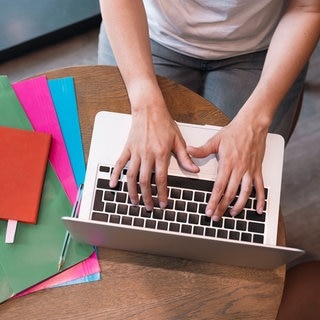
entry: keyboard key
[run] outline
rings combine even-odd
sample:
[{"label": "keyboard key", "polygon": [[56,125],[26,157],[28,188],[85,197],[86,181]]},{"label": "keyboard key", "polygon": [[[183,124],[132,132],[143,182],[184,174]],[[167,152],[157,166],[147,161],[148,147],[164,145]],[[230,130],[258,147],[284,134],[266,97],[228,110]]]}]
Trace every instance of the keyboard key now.
[{"label": "keyboard key", "polygon": [[189,214],[189,216],[188,223],[193,224],[198,224],[199,222],[199,215],[197,214]]},{"label": "keyboard key", "polygon": [[266,215],[265,213],[259,214],[255,211],[251,210],[248,210],[246,215],[246,219],[249,220],[256,221],[265,222]]},{"label": "keyboard key", "polygon": [[160,230],[167,230],[168,228],[168,222],[163,221],[159,221],[158,224],[157,228]]},{"label": "keyboard key", "polygon": [[253,238],[253,242],[258,243],[263,243],[264,239],[264,236],[259,234],[254,234]]},{"label": "keyboard key", "polygon": [[110,167],[106,166],[100,166],[99,169],[100,172],[106,172],[106,173],[110,172]]},{"label": "keyboard key", "polygon": [[224,220],[224,228],[229,229],[234,229],[235,224],[235,220],[234,219],[230,219],[226,218]]},{"label": "keyboard key", "polygon": [[127,198],[127,194],[122,192],[117,192],[116,195],[116,200],[117,202],[126,203]]},{"label": "keyboard key", "polygon": [[128,205],[122,204],[118,204],[117,211],[117,213],[122,215],[126,215],[128,211]]},{"label": "keyboard key", "polygon": [[181,232],[184,233],[189,233],[189,235],[192,231],[192,227],[190,225],[184,224],[183,224],[181,228]]},{"label": "keyboard key", "polygon": [[93,212],[92,215],[92,220],[99,221],[107,222],[108,220],[109,215],[104,213],[98,212]]},{"label": "keyboard key", "polygon": [[175,219],[175,211],[169,210],[165,210],[165,220],[170,221],[174,221]]},{"label": "keyboard key", "polygon": [[194,226],[193,233],[194,234],[199,235],[203,235],[204,229],[204,227],[196,226]]},{"label": "keyboard key", "polygon": [[191,212],[197,212],[198,207],[197,203],[193,202],[188,202],[187,205],[186,211]]},{"label": "keyboard key", "polygon": [[110,217],[109,221],[111,222],[109,223],[114,223],[119,224],[120,222],[120,216],[115,214],[111,214]]},{"label": "keyboard key", "polygon": [[215,233],[216,233],[214,228],[206,228],[205,233],[205,235],[211,237],[215,237]]},{"label": "keyboard key", "polygon": [[123,216],[122,219],[121,223],[125,225],[132,225],[132,218],[128,216]]},{"label": "keyboard key", "polygon": [[159,201],[158,197],[152,197],[153,199],[153,203],[155,208],[160,208]]},{"label": "keyboard key", "polygon": [[168,199],[168,203],[166,209],[173,209],[174,207],[174,200],[170,199]]},{"label": "keyboard key", "polygon": [[144,219],[140,218],[134,218],[134,220],[133,225],[139,227],[143,227],[144,225]]},{"label": "keyboard key", "polygon": [[241,239],[242,241],[251,242],[251,239],[252,235],[248,233],[242,233],[241,235]]},{"label": "keyboard key", "polygon": [[183,189],[199,190],[211,192],[213,188],[213,181],[202,180],[193,178],[190,178],[180,177],[168,175],[167,180],[167,185],[171,187],[175,187]]},{"label": "keyboard key", "polygon": [[104,193],[104,197],[102,198],[106,201],[114,201],[115,197],[115,193],[116,192],[107,190]]},{"label": "keyboard key", "polygon": [[110,188],[109,184],[109,180],[107,179],[103,179],[99,178],[97,182],[97,188],[104,189],[118,190],[119,191],[121,190],[122,186],[123,183],[120,181],[119,180],[117,184],[114,188]]},{"label": "keyboard key", "polygon": [[131,205],[129,208],[129,215],[134,216],[139,216],[140,211],[140,207],[139,206],[135,206]]},{"label": "keyboard key", "polygon": [[236,219],[244,219],[245,217],[245,210],[242,210],[239,214],[234,217]]},{"label": "keyboard key", "polygon": [[151,213],[151,211],[147,211],[145,207],[142,207],[141,210],[141,217],[148,218],[152,217],[151,216],[152,211]]},{"label": "keyboard key", "polygon": [[181,197],[181,191],[180,189],[172,188],[170,193],[170,197],[176,199],[180,199]]},{"label": "keyboard key", "polygon": [[153,211],[152,216],[154,219],[163,219],[163,211],[164,210],[155,208]]},{"label": "keyboard key", "polygon": [[211,224],[211,218],[205,215],[202,215],[200,219],[200,224],[204,226],[210,226]]},{"label": "keyboard key", "polygon": [[235,240],[239,240],[240,236],[240,232],[234,231],[230,231],[229,234],[229,239]]},{"label": "keyboard key", "polygon": [[103,191],[101,190],[96,190],[94,202],[93,210],[98,211],[103,211],[104,209],[104,202],[102,201],[103,195]]},{"label": "keyboard key", "polygon": [[182,197],[183,200],[192,200],[193,196],[193,192],[189,190],[183,190]]},{"label": "keyboard key", "polygon": [[217,237],[219,238],[223,238],[227,239],[228,237],[228,231],[223,229],[218,229],[217,232]]},{"label": "keyboard key", "polygon": [[109,213],[115,213],[116,207],[116,203],[112,203],[108,202],[107,201],[105,211]]},{"label": "keyboard key", "polygon": [[201,214],[205,214],[206,206],[208,205],[201,203],[200,202],[198,212]]},{"label": "keyboard key", "polygon": [[145,228],[150,228],[155,229],[156,225],[156,221],[155,220],[147,219],[146,222],[145,226],[147,227]]},{"label": "keyboard key", "polygon": [[265,228],[264,224],[261,223],[249,222],[248,227],[248,231],[258,233],[264,233]]},{"label": "keyboard key", "polygon": [[[267,206],[267,202],[265,200],[263,210],[266,211]],[[253,207],[256,208],[257,206],[257,200],[254,200],[254,204]]]},{"label": "keyboard key", "polygon": [[247,226],[247,222],[246,221],[238,220],[236,223],[236,229],[240,231],[245,231]]},{"label": "keyboard key", "polygon": [[183,201],[178,200],[178,201],[175,202],[175,207],[173,208],[177,211],[184,211],[186,206],[186,203]]},{"label": "keyboard key", "polygon": [[249,198],[246,203],[245,206],[245,208],[250,209],[252,208],[253,201],[251,201],[253,200]]},{"label": "keyboard key", "polygon": [[220,228],[222,228],[223,223],[223,219],[218,220],[220,221],[216,221],[210,220],[213,222],[211,222],[213,227]]},{"label": "keyboard key", "polygon": [[195,191],[194,197],[194,201],[200,202],[204,202],[205,196],[205,194],[201,192]]},{"label": "keyboard key", "polygon": [[183,222],[184,224],[187,220],[187,213],[183,212],[178,212],[177,215],[177,221],[179,222]]},{"label": "keyboard key", "polygon": [[170,223],[169,230],[175,232],[179,232],[180,230],[180,224],[176,223]]}]

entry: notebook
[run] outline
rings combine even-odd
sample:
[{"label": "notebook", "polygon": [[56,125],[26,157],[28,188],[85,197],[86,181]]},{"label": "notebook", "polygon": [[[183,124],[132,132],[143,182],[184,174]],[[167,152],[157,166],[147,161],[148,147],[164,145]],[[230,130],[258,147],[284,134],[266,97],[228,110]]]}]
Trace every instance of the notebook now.
[{"label": "notebook", "polygon": [[[171,157],[168,170],[168,185],[169,203],[167,208],[163,210],[157,205],[156,186],[152,186],[155,206],[152,212],[146,211],[142,200],[138,206],[131,205],[127,192],[126,167],[123,171],[117,187],[111,190],[108,184],[110,173],[123,148],[129,132],[131,121],[131,115],[102,111],[97,114],[95,119],[80,210],[77,218],[63,217],[64,222],[72,237],[77,241],[110,248],[176,257],[265,269],[271,269],[287,263],[305,252],[296,248],[277,246],[277,238],[284,146],[284,140],[280,135],[268,134],[263,165],[263,175],[267,200],[264,214],[258,215],[255,211],[255,196],[253,191],[247,204],[249,208],[234,218],[229,215],[228,210],[219,222],[214,222],[204,214],[205,205],[211,192],[216,175],[218,162],[215,154],[203,159],[193,159],[200,168],[200,173],[190,173],[180,168],[175,158]],[[213,126],[177,123],[187,144],[199,147],[222,128]]]},{"label": "notebook", "polygon": [[0,197],[0,218],[7,220],[15,220],[27,223],[36,224],[44,178],[46,170],[51,138],[49,134],[45,133],[1,126],[0,129],[0,182],[3,187]]}]

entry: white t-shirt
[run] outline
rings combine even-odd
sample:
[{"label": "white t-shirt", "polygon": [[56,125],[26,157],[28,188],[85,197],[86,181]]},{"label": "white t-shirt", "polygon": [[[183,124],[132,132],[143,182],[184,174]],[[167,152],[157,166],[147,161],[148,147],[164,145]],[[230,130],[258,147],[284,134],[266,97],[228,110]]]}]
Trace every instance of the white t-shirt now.
[{"label": "white t-shirt", "polygon": [[156,42],[175,51],[194,57],[204,59],[221,59],[266,49],[270,42],[272,36],[281,16],[283,9],[285,0],[144,0],[144,4],[146,9],[148,20],[150,36]]}]

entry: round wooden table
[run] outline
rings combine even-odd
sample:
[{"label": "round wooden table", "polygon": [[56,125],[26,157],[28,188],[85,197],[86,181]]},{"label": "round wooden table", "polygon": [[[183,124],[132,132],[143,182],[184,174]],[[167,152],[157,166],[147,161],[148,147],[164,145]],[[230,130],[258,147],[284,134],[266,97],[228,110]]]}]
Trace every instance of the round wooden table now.
[{"label": "round wooden table", "polygon": [[[109,319],[234,319],[275,319],[282,295],[285,276],[285,266],[272,270],[262,270],[158,256],[100,248],[98,248],[102,280],[94,282],[45,290],[3,303],[0,307],[1,319]],[[48,79],[67,77],[74,77],[80,121],[86,160],[88,154],[94,118],[96,113],[101,110],[129,113],[130,107],[125,87],[117,68],[106,66],[82,66],[65,68],[44,73]],[[228,123],[228,118],[209,102],[186,88],[167,79],[158,78],[169,109],[174,119],[178,121],[200,124],[218,125],[222,126]],[[278,244],[285,245],[285,235],[283,221],[280,213]]]}]

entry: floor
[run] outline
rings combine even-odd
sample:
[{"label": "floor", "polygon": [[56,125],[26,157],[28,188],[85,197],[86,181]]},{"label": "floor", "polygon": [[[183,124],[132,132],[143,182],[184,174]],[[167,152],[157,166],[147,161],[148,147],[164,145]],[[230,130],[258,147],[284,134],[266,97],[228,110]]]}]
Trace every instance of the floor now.
[{"label": "floor", "polygon": [[[315,259],[320,260],[320,203],[319,199],[320,193],[320,148],[319,144],[320,136],[320,43],[312,55],[306,83],[304,98],[300,117],[295,130],[286,148],[284,166],[281,205],[286,227],[287,245],[305,249],[308,253],[302,258],[288,267],[305,260]],[[94,29],[78,36],[38,50],[0,64],[0,74],[6,74],[12,82],[53,69],[73,65],[91,65],[97,63],[97,52],[98,30]]]}]

